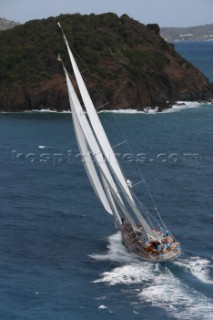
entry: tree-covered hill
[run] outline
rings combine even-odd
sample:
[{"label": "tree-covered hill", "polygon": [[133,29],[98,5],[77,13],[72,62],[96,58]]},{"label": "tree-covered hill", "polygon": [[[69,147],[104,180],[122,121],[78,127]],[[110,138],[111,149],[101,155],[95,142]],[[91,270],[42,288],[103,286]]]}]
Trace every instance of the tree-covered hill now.
[{"label": "tree-covered hill", "polygon": [[114,13],[98,15],[93,14],[87,15],[74,14],[39,20],[33,20],[9,30],[0,32],[1,53],[0,58],[0,110],[16,111],[21,110],[49,108],[60,110],[68,108],[68,101],[64,77],[61,64],[56,60],[59,52],[70,72],[72,72],[61,33],[57,25],[59,20],[73,49],[81,70],[85,70],[84,75],[93,98],[97,106],[100,106],[103,102],[96,90],[96,86],[102,92],[113,108],[123,108],[132,107],[141,109],[147,106],[164,106],[166,101],[183,100],[194,100],[209,99],[212,95],[211,86],[203,74],[177,54],[172,45],[166,43],[159,35],[159,27],[155,25],[143,25],[125,15],[119,17]]}]

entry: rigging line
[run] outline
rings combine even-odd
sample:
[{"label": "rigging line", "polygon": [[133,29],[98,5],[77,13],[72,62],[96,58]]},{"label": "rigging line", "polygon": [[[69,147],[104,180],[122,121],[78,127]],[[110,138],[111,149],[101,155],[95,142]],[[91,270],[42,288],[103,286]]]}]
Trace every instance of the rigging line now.
[{"label": "rigging line", "polygon": [[79,72],[82,74],[88,70],[88,68],[86,68],[81,71]]},{"label": "rigging line", "polygon": [[[81,57],[76,51],[74,47],[73,49],[72,43],[71,45],[69,41],[69,45],[72,49],[72,50],[74,53],[85,67],[86,67],[81,73],[86,71],[88,72],[90,77],[92,78],[92,73],[88,67],[88,66]],[[105,101],[106,101],[106,104],[110,104],[109,103],[100,87],[98,86],[96,82],[95,83],[94,89],[101,98]]]},{"label": "rigging line", "polygon": [[127,142],[127,140],[126,140],[122,141],[123,142],[116,144],[114,147],[113,145],[113,149]]},{"label": "rigging line", "polygon": [[160,229],[160,227],[159,223],[157,221],[153,215],[152,217],[152,215],[149,211],[145,206],[139,199],[136,195],[137,194],[133,193],[133,196],[136,201],[136,203],[137,203],[139,207],[142,211],[146,217],[147,218],[149,219],[150,225],[150,226],[154,228],[153,222],[152,222],[151,218],[155,220],[157,226],[158,225]]},{"label": "rigging line", "polygon": [[132,188],[144,182],[145,181],[141,180],[140,181],[132,185]]},{"label": "rigging line", "polygon": [[[100,88],[100,86],[99,88],[96,82],[95,83],[96,85],[94,87],[95,90],[101,98],[105,101],[107,102],[105,103],[101,106],[95,109],[97,110],[97,111],[102,108],[106,105],[109,105],[110,106],[109,102],[106,98],[103,92]],[[91,78],[92,76],[92,74],[90,70],[87,65],[81,57],[72,46],[73,45],[70,45],[70,43],[68,44],[71,46],[72,50],[79,59],[86,67],[81,73],[85,71],[89,71],[88,72]],[[122,137],[123,135],[121,129],[120,132],[117,130],[111,125],[110,125],[114,130],[115,131]],[[107,122],[105,119],[104,121],[107,123]]]},{"label": "rigging line", "polygon": [[[160,229],[161,226],[155,216],[153,216],[153,215],[144,205],[135,194],[135,198],[138,203],[139,207],[143,210],[144,210],[144,214],[145,212],[147,219],[148,217],[150,221],[152,217],[153,220],[155,220],[156,226],[157,224]],[[153,221],[152,223],[153,226]]]},{"label": "rigging line", "polygon": [[[160,215],[160,213],[158,209],[155,201],[151,193],[147,183],[140,169],[138,164],[137,163],[136,161],[136,167],[143,181],[146,188],[146,190],[152,202],[152,204],[163,226],[165,226],[165,225]],[[120,125],[118,121],[115,116],[115,119],[118,127],[119,128],[121,133],[123,137],[124,138],[125,138],[124,134]],[[127,139],[127,145],[131,153],[133,152],[131,147]]]},{"label": "rigging line", "polygon": [[[99,115],[99,119],[100,118],[102,123],[103,123],[113,130],[118,136],[124,140],[125,139],[124,135],[122,135],[120,131],[114,126],[116,125],[114,125],[105,117],[103,117]],[[112,115],[113,119],[115,119],[114,116],[115,118],[114,114]]]},{"label": "rigging line", "polygon": [[98,111],[99,110],[103,108],[107,105],[109,105],[109,102],[107,102],[98,107],[96,107],[97,113]]},{"label": "rigging line", "polygon": [[138,198],[134,192],[133,194],[134,198],[137,202],[139,206],[144,212],[146,215],[150,215],[151,214],[145,206]]}]

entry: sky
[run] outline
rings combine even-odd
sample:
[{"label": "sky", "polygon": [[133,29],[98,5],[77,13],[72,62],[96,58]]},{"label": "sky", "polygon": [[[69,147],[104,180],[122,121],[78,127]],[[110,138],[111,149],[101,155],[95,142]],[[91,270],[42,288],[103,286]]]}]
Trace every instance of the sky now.
[{"label": "sky", "polygon": [[83,14],[113,12],[121,15],[125,13],[144,24],[151,23],[157,23],[161,27],[184,27],[201,25],[211,23],[213,23],[213,0],[0,0],[0,17],[23,23],[29,20],[46,18],[50,16],[59,16],[61,13],[66,14],[79,13]]}]

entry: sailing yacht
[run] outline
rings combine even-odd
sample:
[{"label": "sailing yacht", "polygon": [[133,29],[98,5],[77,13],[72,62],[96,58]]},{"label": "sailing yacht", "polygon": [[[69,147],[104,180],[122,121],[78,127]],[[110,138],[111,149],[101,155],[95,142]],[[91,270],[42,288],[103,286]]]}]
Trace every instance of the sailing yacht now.
[{"label": "sailing yacht", "polygon": [[176,259],[181,253],[180,244],[166,227],[157,209],[156,208],[157,217],[152,216],[148,209],[138,199],[134,193],[130,179],[125,177],[120,166],[99,118],[93,103],[79,69],[64,32],[59,22],[58,27],[61,29],[74,74],[85,109],[83,109],[65,66],[62,62],[65,75],[75,134],[78,146],[83,159],[84,167],[95,193],[105,209],[109,214],[113,215],[116,223],[121,232],[123,244],[132,252],[142,259],[149,261],[162,261]]}]

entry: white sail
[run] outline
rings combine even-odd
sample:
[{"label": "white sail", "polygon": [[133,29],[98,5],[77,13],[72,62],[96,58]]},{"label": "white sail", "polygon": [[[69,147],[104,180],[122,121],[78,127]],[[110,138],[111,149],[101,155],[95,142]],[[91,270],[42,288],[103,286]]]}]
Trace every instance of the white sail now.
[{"label": "white sail", "polygon": [[[65,73],[68,90],[70,103],[71,107],[74,111],[74,118],[76,114],[81,129],[83,128],[82,132],[84,132],[83,139],[85,138],[93,154],[97,164],[98,165],[102,175],[106,181],[108,186],[109,186],[114,198],[119,205],[125,216],[135,229],[137,228],[135,223],[133,219],[129,214],[125,207],[121,198],[118,190],[111,175],[101,151],[91,129],[85,114],[81,106],[72,84],[69,78],[66,68],[64,66],[64,71]],[[80,137],[77,138],[80,139]]]},{"label": "white sail", "polygon": [[100,146],[105,156],[118,180],[122,185],[123,188],[130,199],[133,200],[132,196],[128,187],[125,179],[118,163],[115,155],[112,149],[105,132],[99,119],[93,103],[91,99],[83,79],[77,65],[74,57],[71,51],[67,40],[62,28],[61,27],[60,22],[58,24],[62,31],[65,42],[69,55],[75,76],[84,104],[90,121]]},{"label": "white sail", "polygon": [[115,218],[116,219],[118,224],[121,225],[122,223],[121,218],[119,214],[118,210],[113,198],[112,194],[111,194],[109,186],[108,186],[106,181],[103,176],[101,176],[102,178],[104,188],[108,197],[109,202],[114,214]]},{"label": "white sail", "polygon": [[76,132],[76,139],[78,143],[79,149],[84,159],[83,163],[89,179],[91,184],[92,185],[95,192],[100,201],[103,205],[105,209],[108,213],[113,214],[112,210],[104,191],[100,180],[95,168],[93,161],[88,148],[82,131],[77,119],[77,117],[74,110],[72,108],[72,114],[75,132]]},{"label": "white sail", "polygon": [[[68,90],[69,96],[70,105],[72,113],[74,128],[79,149],[81,153],[84,158],[83,162],[89,179],[97,196],[102,203],[105,209],[108,213],[113,214],[112,210],[105,193],[98,175],[95,168],[90,152],[87,146],[85,138],[79,123],[77,117],[70,90]],[[67,83],[68,88],[70,85],[69,83],[70,81],[67,74],[67,71],[65,70],[65,71]]]}]

